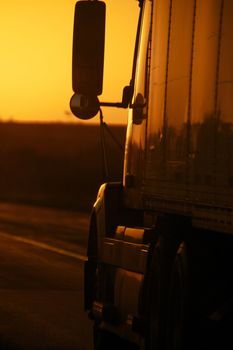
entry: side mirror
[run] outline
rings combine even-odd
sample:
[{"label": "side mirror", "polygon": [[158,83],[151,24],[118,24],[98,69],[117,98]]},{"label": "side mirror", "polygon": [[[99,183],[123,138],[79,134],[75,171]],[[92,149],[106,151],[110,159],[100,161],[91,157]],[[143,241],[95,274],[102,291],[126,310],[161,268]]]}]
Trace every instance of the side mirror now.
[{"label": "side mirror", "polygon": [[[73,90],[75,94],[74,96],[80,96],[71,99],[71,109],[74,114],[79,117],[78,112],[79,106],[74,108],[75,101],[86,101],[82,106],[82,114],[81,119],[85,114],[85,119],[93,117],[93,109],[97,108],[96,105],[97,96],[102,93],[103,77],[104,55],[105,29],[105,2],[94,0],[83,0],[76,3],[74,20],[73,43],[72,79]],[[92,110],[92,116],[88,117],[89,110]],[[88,106],[86,116],[85,113],[85,106]],[[95,101],[95,106],[91,106],[92,101]],[[99,105],[98,108],[95,114],[99,111]]]},{"label": "side mirror", "polygon": [[78,94],[74,94],[71,98],[70,103],[70,108],[73,114],[79,118],[79,119],[83,119],[85,120],[93,118],[98,112],[100,108],[100,104],[98,98],[95,96],[90,96]]}]

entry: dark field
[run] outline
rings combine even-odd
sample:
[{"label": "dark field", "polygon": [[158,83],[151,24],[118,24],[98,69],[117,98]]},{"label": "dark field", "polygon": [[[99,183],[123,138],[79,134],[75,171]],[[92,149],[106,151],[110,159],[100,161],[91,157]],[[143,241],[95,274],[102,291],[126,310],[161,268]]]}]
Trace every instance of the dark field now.
[{"label": "dark field", "polygon": [[[0,123],[0,201],[18,202],[62,208],[68,208],[89,211],[95,199],[100,184],[104,182],[103,160],[101,151],[100,132],[99,126],[64,124],[34,124]],[[106,133],[107,154],[109,162],[109,181],[122,181],[123,153],[110,136]],[[124,146],[126,129],[120,125],[109,128],[123,147]]]}]

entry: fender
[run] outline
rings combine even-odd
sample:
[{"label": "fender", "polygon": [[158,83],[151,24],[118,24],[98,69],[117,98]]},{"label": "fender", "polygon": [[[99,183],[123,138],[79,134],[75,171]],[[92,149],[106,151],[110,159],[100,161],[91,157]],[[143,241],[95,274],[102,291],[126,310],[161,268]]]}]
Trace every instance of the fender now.
[{"label": "fender", "polygon": [[84,271],[84,302],[85,310],[90,310],[92,306],[93,300],[95,293],[96,273],[98,262],[101,261],[103,254],[103,242],[107,234],[111,237],[117,224],[120,208],[122,193],[122,183],[115,182],[117,183],[106,183],[101,186],[98,192],[96,200],[93,206],[92,212],[90,217],[87,256],[88,260],[85,262]]}]

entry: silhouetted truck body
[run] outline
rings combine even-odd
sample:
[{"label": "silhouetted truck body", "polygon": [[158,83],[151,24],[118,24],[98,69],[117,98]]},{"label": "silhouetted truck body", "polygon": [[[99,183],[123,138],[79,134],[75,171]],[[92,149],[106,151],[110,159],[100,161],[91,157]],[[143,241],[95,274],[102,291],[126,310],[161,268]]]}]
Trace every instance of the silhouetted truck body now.
[{"label": "silhouetted truck body", "polygon": [[85,280],[85,304],[95,322],[95,348],[102,348],[107,345],[111,349],[119,340],[128,349],[128,341],[142,349],[211,349],[216,345],[225,350],[224,341],[232,342],[233,326],[233,156],[233,0],[147,0],[140,1],[141,9],[131,85],[132,99],[128,104],[129,112],[125,153],[123,183],[105,183],[100,189],[91,215],[88,252]]}]

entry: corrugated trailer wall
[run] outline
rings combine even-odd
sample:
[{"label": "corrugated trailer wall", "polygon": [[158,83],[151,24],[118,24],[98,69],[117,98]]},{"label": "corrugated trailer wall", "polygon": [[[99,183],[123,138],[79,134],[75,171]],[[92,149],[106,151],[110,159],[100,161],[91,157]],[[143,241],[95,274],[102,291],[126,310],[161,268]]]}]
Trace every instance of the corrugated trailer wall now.
[{"label": "corrugated trailer wall", "polygon": [[148,119],[148,128],[146,158],[147,166],[144,191],[144,205],[149,208],[180,212],[192,215],[197,225],[224,231],[232,232],[233,220],[232,214],[233,202],[233,115],[232,111],[233,89],[233,0],[156,0],[153,7],[154,17],[152,32],[152,48],[150,92]]}]

